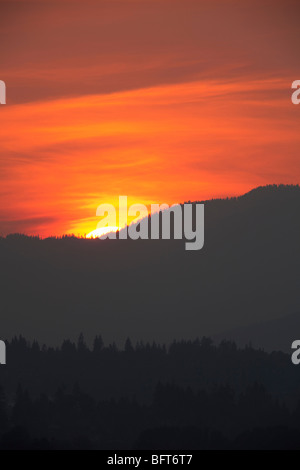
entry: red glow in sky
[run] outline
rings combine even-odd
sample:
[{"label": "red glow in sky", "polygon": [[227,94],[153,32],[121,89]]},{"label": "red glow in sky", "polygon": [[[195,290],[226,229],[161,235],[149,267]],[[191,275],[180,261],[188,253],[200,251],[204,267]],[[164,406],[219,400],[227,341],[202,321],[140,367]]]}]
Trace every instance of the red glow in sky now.
[{"label": "red glow in sky", "polygon": [[291,83],[300,77],[297,45],[300,37],[298,22],[300,10],[299,1],[178,1],[174,0],[73,2],[30,2],[30,6],[11,1],[0,3],[1,62],[0,77],[7,85],[7,104],[0,107],[0,235],[16,232],[46,236],[66,233],[85,234],[97,227],[96,209],[100,203],[117,203],[119,195],[127,195],[129,203],[173,203],[242,194],[256,186],[271,183],[299,183],[300,108],[291,104]]}]

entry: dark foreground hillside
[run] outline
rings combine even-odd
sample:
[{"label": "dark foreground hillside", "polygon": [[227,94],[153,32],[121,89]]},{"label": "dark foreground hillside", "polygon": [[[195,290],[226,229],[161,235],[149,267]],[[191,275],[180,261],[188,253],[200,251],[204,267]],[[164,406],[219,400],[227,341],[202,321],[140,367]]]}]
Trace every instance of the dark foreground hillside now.
[{"label": "dark foreground hillside", "polygon": [[[169,342],[174,339],[194,339],[198,336],[219,334],[252,324],[271,322],[275,319],[299,312],[300,220],[300,188],[296,186],[269,186],[256,189],[240,198],[205,201],[205,247],[200,251],[185,251],[183,241],[151,240],[147,241],[115,240],[90,240],[71,238],[41,240],[15,235],[0,239],[1,337],[10,338],[21,333],[31,340],[38,338],[45,343],[58,344],[65,338],[75,339],[82,330],[89,343],[96,331],[101,331],[106,340],[123,344],[128,335],[134,340]],[[292,327],[285,334],[283,349],[288,350],[297,333]],[[272,327],[266,342],[271,343]],[[264,347],[264,338],[258,346]]]},{"label": "dark foreground hillside", "polygon": [[86,345],[81,335],[76,345],[68,340],[59,348],[40,347],[38,343],[28,344],[23,337],[7,343],[8,364],[0,367],[0,449],[151,449],[155,450],[234,449],[300,449],[300,374],[297,366],[292,365],[290,355],[279,352],[270,354],[250,348],[238,349],[232,342],[224,342],[216,348],[208,338],[191,342],[173,342],[170,347],[138,343],[135,347],[129,339],[121,351],[114,345],[104,346],[101,337],[97,337],[91,350]]}]

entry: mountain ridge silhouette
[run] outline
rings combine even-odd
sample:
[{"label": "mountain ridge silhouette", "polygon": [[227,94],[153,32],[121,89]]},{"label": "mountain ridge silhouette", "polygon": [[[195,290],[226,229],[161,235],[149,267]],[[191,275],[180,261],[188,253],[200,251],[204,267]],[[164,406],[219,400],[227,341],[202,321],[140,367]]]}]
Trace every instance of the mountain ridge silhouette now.
[{"label": "mountain ridge silhouette", "polygon": [[108,341],[123,343],[128,335],[134,340],[168,342],[177,339],[191,339],[205,335],[216,335],[259,322],[266,322],[299,311],[299,281],[300,189],[298,185],[271,185],[257,188],[239,197],[205,201],[205,247],[198,252],[185,252],[182,240],[88,240],[71,237],[40,239],[13,234],[0,239],[1,266],[0,270],[2,319],[0,325],[1,336],[9,338],[17,334],[56,345],[64,338],[75,339],[82,330],[88,341],[97,331]]}]

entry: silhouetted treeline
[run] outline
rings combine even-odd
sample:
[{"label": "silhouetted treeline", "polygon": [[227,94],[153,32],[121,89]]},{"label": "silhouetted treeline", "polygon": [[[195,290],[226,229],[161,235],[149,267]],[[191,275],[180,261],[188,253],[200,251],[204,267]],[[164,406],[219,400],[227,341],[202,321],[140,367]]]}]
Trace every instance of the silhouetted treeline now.
[{"label": "silhouetted treeline", "polygon": [[233,342],[222,342],[218,347],[208,338],[192,341],[173,342],[169,347],[154,344],[132,344],[129,338],[121,350],[114,345],[105,346],[101,337],[96,335],[92,348],[88,348],[81,334],[76,344],[68,340],[59,348],[40,346],[37,342],[29,343],[22,337],[12,339],[7,345],[7,365],[0,367],[1,388],[0,395],[0,448],[41,448],[58,449],[62,448],[129,449],[161,449],[268,448],[300,448],[300,384],[299,369],[291,363],[290,356],[280,352],[271,354],[248,347],[239,350]]},{"label": "silhouetted treeline", "polygon": [[34,397],[44,391],[54,395],[57,388],[63,385],[71,388],[76,383],[87,393],[96,399],[118,399],[123,396],[136,398],[140,403],[149,403],[157,383],[172,383],[195,390],[202,388],[209,390],[215,385],[228,385],[238,393],[254,382],[261,383],[272,396],[284,401],[290,406],[294,406],[300,393],[300,378],[299,369],[291,363],[291,355],[280,352],[267,353],[261,350],[256,350],[249,346],[240,350],[234,342],[222,341],[217,347],[211,339],[205,337],[191,341],[175,341],[168,346],[138,342],[134,346],[129,338],[122,349],[113,344],[105,345],[100,335],[96,336],[90,348],[86,344],[82,333],[76,343],[66,339],[58,348],[42,346],[37,342],[28,342],[21,336],[6,342],[7,348],[7,366],[0,367],[0,383],[4,384],[7,394],[13,393],[20,382]]},{"label": "silhouetted treeline", "polygon": [[84,392],[75,384],[70,392],[60,387],[51,397],[44,392],[34,399],[22,386],[18,387],[12,401],[7,399],[1,388],[0,395],[0,449],[40,448],[45,449],[166,449],[180,450],[185,449],[270,448],[300,448],[300,404],[291,412],[285,405],[274,400],[261,385],[255,383],[247,387],[243,393],[237,394],[230,387],[214,386],[210,392],[203,390],[194,392],[189,388],[183,388],[169,384],[158,384],[155,390],[150,404],[142,405],[134,399],[123,398],[118,400],[96,400]]}]

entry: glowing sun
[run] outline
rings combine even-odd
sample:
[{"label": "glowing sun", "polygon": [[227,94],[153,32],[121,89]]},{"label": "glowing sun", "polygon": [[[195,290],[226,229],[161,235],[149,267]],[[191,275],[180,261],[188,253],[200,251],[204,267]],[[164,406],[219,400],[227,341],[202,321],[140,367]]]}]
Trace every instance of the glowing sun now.
[{"label": "glowing sun", "polygon": [[106,235],[113,232],[117,232],[119,229],[119,227],[115,226],[109,226],[107,227],[97,228],[86,235],[86,238],[106,238]]}]

